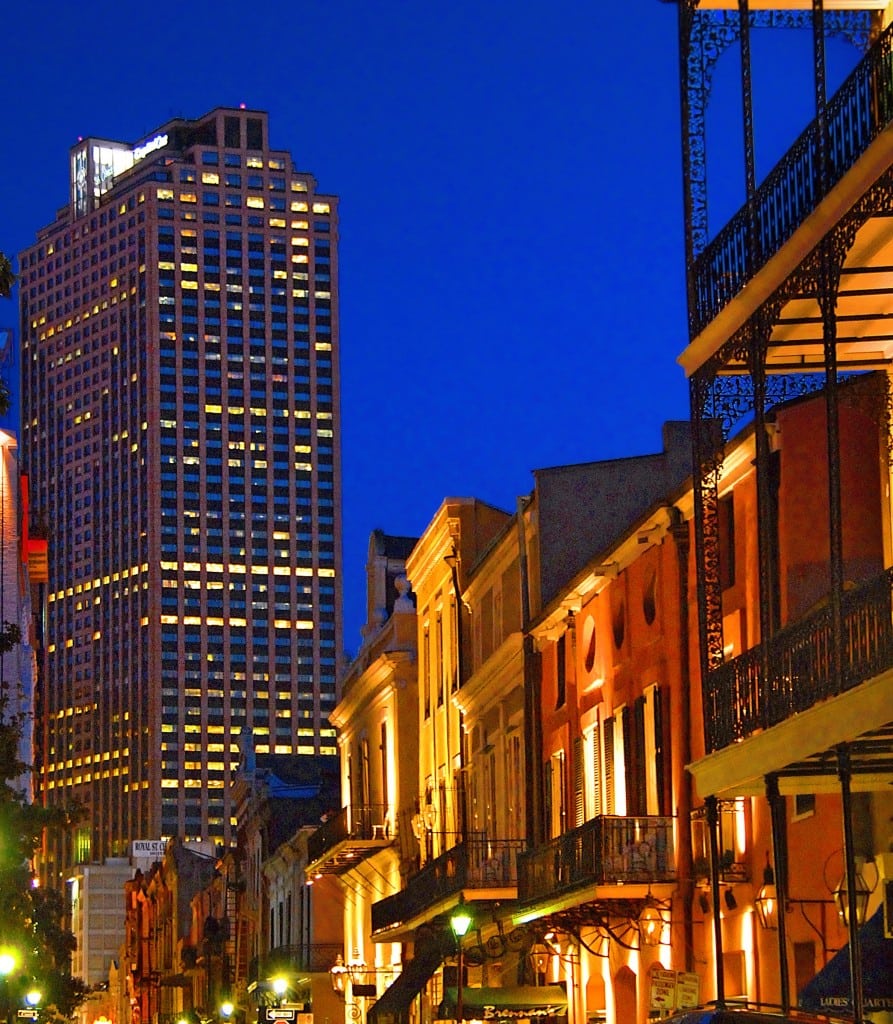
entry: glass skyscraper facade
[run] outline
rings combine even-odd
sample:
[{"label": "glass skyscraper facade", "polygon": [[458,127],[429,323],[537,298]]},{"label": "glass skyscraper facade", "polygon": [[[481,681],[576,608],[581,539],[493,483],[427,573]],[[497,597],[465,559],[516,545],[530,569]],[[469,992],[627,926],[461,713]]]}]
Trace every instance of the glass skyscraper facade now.
[{"label": "glass skyscraper facade", "polygon": [[49,575],[44,654],[38,696],[37,789],[48,804],[78,802],[86,811],[67,848],[49,852],[54,867],[128,854],[131,840],[171,837],[229,841],[233,831],[230,784],[244,730],[252,731],[257,752],[336,752],[328,714],[335,703],[342,635],[337,283],[337,199],[318,192],[312,175],[296,170],[289,153],[269,147],[267,114],[243,109],[218,109],[195,121],[177,119],[136,145],[89,138],[72,148],[70,201],[20,257],[23,464],[30,477],[32,519],[49,528]]}]

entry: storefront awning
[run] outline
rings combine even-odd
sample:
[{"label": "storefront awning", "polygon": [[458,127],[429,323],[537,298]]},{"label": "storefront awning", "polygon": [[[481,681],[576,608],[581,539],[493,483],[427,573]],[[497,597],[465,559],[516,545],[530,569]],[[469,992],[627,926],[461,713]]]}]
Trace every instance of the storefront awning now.
[{"label": "storefront awning", "polygon": [[[564,987],[556,985],[489,988],[462,987],[462,1020],[494,1020],[539,1019],[565,1016],[567,1011],[567,997]],[[458,990],[454,987],[447,987],[437,1015],[441,1019],[456,1019],[458,998]]]},{"label": "storefront awning", "polygon": [[419,993],[444,959],[436,941],[417,944],[414,958],[404,964],[402,972],[367,1012],[367,1021],[371,1024],[384,1024],[390,1020],[400,1020],[406,1015],[413,1000]]},{"label": "storefront awning", "polygon": [[[893,1011],[893,939],[885,938],[882,906],[860,930],[863,988],[866,1011]],[[850,975],[849,947],[845,945],[803,989],[798,1000],[800,1008],[820,1013],[853,1012]]]}]

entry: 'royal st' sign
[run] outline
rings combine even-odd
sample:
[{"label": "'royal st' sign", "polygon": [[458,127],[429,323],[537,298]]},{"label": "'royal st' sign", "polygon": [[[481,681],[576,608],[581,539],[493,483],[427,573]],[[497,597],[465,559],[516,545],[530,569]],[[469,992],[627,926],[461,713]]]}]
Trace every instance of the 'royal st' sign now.
[{"label": "'royal st' sign", "polygon": [[131,856],[135,859],[145,859],[160,860],[163,858],[166,846],[166,840],[134,840],[132,843]]}]

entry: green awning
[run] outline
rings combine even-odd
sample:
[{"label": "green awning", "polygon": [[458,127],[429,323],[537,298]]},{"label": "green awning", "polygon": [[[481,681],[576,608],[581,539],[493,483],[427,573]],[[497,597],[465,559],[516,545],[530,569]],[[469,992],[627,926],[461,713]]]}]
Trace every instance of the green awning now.
[{"label": "green awning", "polygon": [[[565,1016],[567,1012],[567,996],[564,987],[559,985],[544,985],[489,988],[462,987],[462,1020],[492,1020],[539,1019]],[[447,987],[437,1015],[439,1019],[457,1019],[458,991],[456,987]]]}]

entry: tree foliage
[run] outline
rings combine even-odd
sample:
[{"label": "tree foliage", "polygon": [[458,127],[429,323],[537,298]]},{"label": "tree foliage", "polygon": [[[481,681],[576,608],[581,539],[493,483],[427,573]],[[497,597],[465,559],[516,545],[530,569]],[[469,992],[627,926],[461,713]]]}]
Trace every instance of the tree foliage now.
[{"label": "tree foliage", "polygon": [[[0,695],[0,950],[14,954],[16,966],[0,986],[3,1019],[10,1019],[23,1004],[25,992],[35,986],[42,992],[40,1016],[44,1022],[70,1019],[86,993],[84,982],[71,976],[70,959],[76,943],[73,935],[65,926],[65,902],[59,892],[37,886],[33,868],[34,858],[46,830],[68,826],[70,813],[60,808],[49,808],[29,801],[24,781],[30,769],[20,755],[24,719],[11,708],[8,692]],[[11,652],[21,641],[21,629],[16,623],[0,623],[0,656]],[[0,259],[0,275],[4,268]]]},{"label": "tree foliage", "polygon": [[4,297],[9,298],[15,281],[15,276],[13,272],[11,262],[7,256],[2,252],[0,252],[0,297]]},{"label": "tree foliage", "polygon": [[[0,250],[0,297],[10,298],[15,281],[15,277],[10,259]],[[9,409],[11,398],[7,382],[0,378],[0,415],[4,415]]]},{"label": "tree foliage", "polygon": [[87,992],[84,983],[71,975],[70,958],[75,946],[74,935],[64,926],[65,912],[64,899],[58,891],[37,886],[33,870],[33,860],[45,830],[66,827],[70,822],[69,812],[58,808],[49,808],[29,802],[21,784],[28,770],[19,757],[21,721],[8,714],[8,702],[4,697],[0,702],[0,946],[16,955],[17,967],[5,982],[6,1011],[20,1007],[26,989],[35,985],[42,993],[40,1016],[43,1021],[69,1019]]}]

